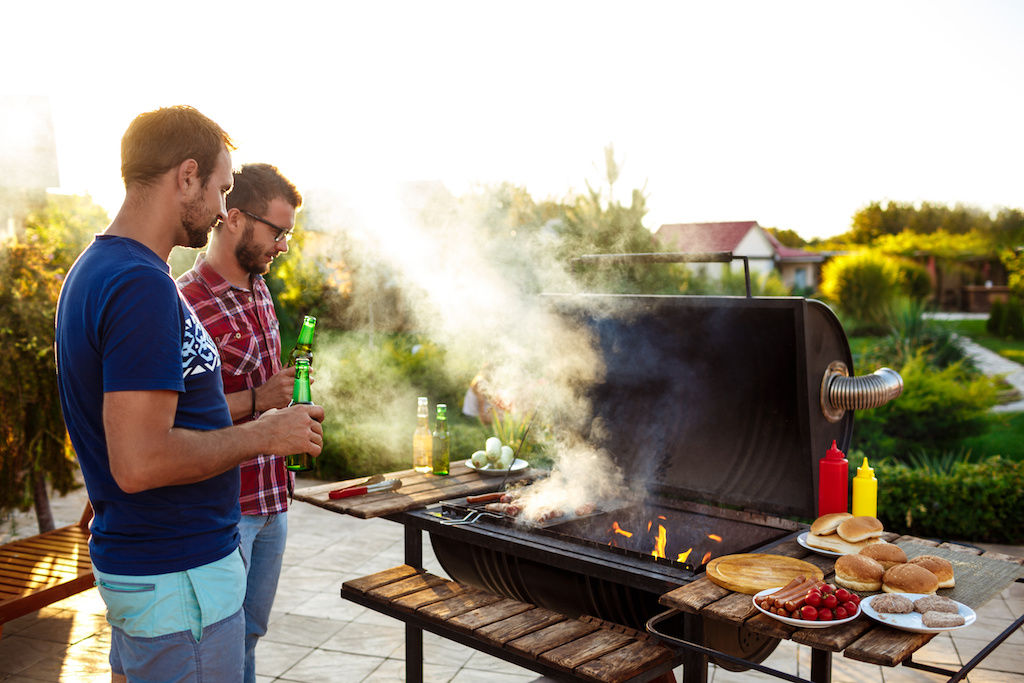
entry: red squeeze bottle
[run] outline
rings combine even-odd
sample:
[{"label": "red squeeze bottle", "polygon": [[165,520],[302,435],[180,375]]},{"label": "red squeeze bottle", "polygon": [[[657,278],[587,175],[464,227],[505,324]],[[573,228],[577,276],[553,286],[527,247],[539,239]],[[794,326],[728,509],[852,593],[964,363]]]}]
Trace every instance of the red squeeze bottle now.
[{"label": "red squeeze bottle", "polygon": [[842,451],[837,448],[836,440],[833,440],[831,448],[827,451],[826,456],[819,461],[818,516],[833,513],[842,513],[848,511],[848,461]]}]

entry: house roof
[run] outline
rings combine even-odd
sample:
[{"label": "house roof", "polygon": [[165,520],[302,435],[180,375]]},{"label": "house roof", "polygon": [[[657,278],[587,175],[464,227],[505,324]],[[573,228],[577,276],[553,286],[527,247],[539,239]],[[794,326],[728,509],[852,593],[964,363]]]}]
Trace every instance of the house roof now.
[{"label": "house roof", "polygon": [[[656,237],[661,243],[679,251],[688,252],[734,252],[752,228],[761,228],[756,221],[738,221],[736,222],[714,222],[667,224],[661,226],[655,233]],[[768,230],[761,230],[771,244],[778,262],[820,262],[824,259],[821,254],[782,245]]]},{"label": "house roof", "polygon": [[732,251],[736,248],[751,229],[758,225],[756,221],[685,223],[662,225],[656,232],[656,238],[661,242],[680,251],[691,252],[707,252]]}]

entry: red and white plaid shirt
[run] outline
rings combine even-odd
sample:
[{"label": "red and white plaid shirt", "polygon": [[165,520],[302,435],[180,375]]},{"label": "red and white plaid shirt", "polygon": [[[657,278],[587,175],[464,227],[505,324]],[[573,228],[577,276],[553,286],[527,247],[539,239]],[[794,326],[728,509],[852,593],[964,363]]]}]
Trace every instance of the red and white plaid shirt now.
[{"label": "red and white plaid shirt", "polygon": [[[177,279],[179,287],[219,349],[222,363],[222,375],[225,395],[260,386],[281,369],[281,345],[279,325],[270,291],[260,275],[252,276],[252,290],[246,290],[233,286],[208,265],[203,254],[198,254],[194,267]],[[288,493],[293,484],[293,474],[285,469],[283,456],[266,454],[258,456],[240,465],[241,485],[240,504],[242,514],[263,515],[285,512],[288,506]],[[254,418],[247,416],[234,423],[246,422]]]}]

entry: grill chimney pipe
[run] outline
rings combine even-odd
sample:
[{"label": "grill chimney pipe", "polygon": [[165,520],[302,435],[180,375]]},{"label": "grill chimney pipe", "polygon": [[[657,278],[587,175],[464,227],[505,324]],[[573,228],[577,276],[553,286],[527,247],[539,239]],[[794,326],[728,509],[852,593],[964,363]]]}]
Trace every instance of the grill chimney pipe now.
[{"label": "grill chimney pipe", "polygon": [[879,407],[901,395],[903,388],[902,377],[896,371],[883,367],[871,374],[852,378],[846,365],[841,361],[833,361],[828,367],[823,377],[821,386],[820,403],[823,414],[829,422],[839,422],[847,410],[864,409]]}]

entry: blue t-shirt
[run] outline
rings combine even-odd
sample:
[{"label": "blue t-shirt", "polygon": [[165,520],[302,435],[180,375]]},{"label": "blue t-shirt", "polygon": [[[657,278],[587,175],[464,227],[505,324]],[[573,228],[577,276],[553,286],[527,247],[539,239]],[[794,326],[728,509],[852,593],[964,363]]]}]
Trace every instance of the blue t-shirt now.
[{"label": "blue t-shirt", "polygon": [[238,547],[239,476],[237,467],[198,483],[164,487],[131,494],[122,491],[111,475],[102,417],[104,392],[166,390],[179,392],[174,426],[197,430],[219,429],[232,424],[222,385],[219,351],[172,280],[168,264],[140,242],[127,238],[99,234],[68,271],[58,303],[56,323],[56,350],[60,396],[65,422],[79,461],[95,513],[90,544],[91,560],[100,571],[116,574],[141,575],[181,571],[221,559]]}]

